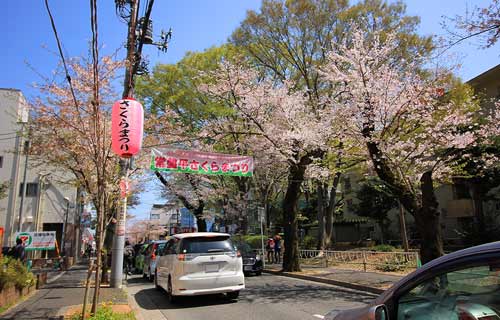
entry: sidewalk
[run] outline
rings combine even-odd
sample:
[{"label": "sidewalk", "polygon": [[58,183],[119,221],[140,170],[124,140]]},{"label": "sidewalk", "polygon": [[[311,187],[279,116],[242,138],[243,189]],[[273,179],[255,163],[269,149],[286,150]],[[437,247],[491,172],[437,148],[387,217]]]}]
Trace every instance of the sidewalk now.
[{"label": "sidewalk", "polygon": [[403,278],[402,276],[386,274],[382,273],[366,272],[352,270],[340,269],[333,267],[322,268],[320,267],[311,267],[303,266],[301,272],[281,272],[282,266],[277,264],[268,265],[267,263],[264,272],[301,279],[323,283],[331,284],[368,292],[379,294],[390,287],[396,282]]},{"label": "sidewalk", "polygon": [[[75,265],[64,273],[59,277],[52,278],[52,282],[42,287],[26,300],[0,315],[0,319],[28,319],[32,320],[61,319],[68,309],[73,306],[82,304],[85,290],[85,281],[87,273],[87,265]],[[114,304],[128,304],[127,299],[127,295],[123,290],[111,288],[101,287],[100,292],[100,302],[111,302]],[[89,302],[93,294],[92,287],[89,291]]]}]

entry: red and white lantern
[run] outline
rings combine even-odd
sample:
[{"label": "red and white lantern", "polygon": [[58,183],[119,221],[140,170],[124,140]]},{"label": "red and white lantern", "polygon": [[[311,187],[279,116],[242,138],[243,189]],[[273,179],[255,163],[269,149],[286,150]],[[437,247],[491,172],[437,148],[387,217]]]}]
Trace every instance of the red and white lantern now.
[{"label": "red and white lantern", "polygon": [[112,111],[112,151],[123,158],[129,158],[136,154],[140,151],[142,146],[144,114],[142,105],[137,101],[131,98],[127,98],[118,101],[113,104]]}]

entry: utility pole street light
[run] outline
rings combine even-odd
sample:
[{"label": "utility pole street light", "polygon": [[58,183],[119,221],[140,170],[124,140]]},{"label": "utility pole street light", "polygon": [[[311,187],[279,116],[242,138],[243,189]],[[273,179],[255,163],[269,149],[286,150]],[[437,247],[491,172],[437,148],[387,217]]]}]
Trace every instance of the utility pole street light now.
[{"label": "utility pole street light", "polygon": [[[150,17],[153,6],[154,0],[146,0],[145,11],[144,16],[139,19],[139,0],[115,0],[116,12],[121,19],[127,22],[128,27],[127,42],[126,66],[122,99],[134,99],[135,75],[147,73],[147,64],[142,57],[142,49],[144,44],[151,44],[157,46],[159,50],[165,52],[168,46],[168,42],[171,36],[171,30],[167,33],[162,32],[161,41],[157,43],[153,42],[152,35],[152,24]],[[127,207],[127,193],[121,198],[120,208],[117,214],[117,221],[113,238],[112,253],[112,261],[110,283],[111,288],[122,288],[123,264],[123,259],[126,228],[125,224]],[[132,162],[132,158],[120,160],[120,166],[123,184],[128,186],[128,173]]]},{"label": "utility pole street light", "polygon": [[64,199],[66,202],[65,220],[63,226],[62,239],[61,244],[62,254],[65,258],[66,252],[66,244],[65,246],[66,239],[67,225],[69,210],[70,200],[68,197],[64,197]]}]

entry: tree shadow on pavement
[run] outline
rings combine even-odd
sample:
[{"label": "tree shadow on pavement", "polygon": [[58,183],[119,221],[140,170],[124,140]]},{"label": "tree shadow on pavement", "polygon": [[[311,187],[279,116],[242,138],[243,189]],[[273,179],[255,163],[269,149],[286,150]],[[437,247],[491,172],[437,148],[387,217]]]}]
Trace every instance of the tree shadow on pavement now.
[{"label": "tree shadow on pavement", "polygon": [[[258,285],[249,285],[242,293],[240,300],[246,300],[252,303],[277,303],[281,302],[286,303],[302,303],[309,300],[321,300],[330,301],[334,296],[336,300],[356,301],[360,303],[367,304],[371,302],[377,295],[369,293],[352,290],[335,286],[324,285],[312,283],[292,281],[288,278],[284,278],[271,284],[267,283],[262,283]],[[266,282],[266,277],[274,277],[269,275],[263,275],[261,281]]]},{"label": "tree shadow on pavement", "polygon": [[129,277],[127,280],[127,285],[143,284],[152,283],[152,282],[147,279],[143,278],[144,277],[134,276],[130,277],[129,275]]}]

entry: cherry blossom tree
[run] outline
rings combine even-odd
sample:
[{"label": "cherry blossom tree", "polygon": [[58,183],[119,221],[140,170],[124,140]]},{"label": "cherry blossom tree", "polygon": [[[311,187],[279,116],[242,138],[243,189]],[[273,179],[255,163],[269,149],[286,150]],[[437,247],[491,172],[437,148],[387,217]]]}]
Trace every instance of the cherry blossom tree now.
[{"label": "cherry blossom tree", "polygon": [[431,74],[422,70],[423,59],[418,58],[412,61],[395,61],[393,52],[398,50],[399,43],[395,33],[384,35],[376,31],[369,34],[357,31],[350,42],[337,43],[328,56],[329,63],[322,70],[322,76],[343,93],[334,101],[330,101],[336,121],[343,124],[344,133],[350,143],[358,143],[363,147],[372,169],[390,188],[407,211],[412,214],[421,237],[421,254],[423,262],[427,262],[443,254],[438,205],[434,192],[434,178],[444,179],[452,173],[453,164],[467,153],[468,148],[480,143],[487,143],[489,138],[495,134],[495,123],[498,119],[498,110],[492,110],[493,114],[478,119],[478,104],[470,95],[458,100],[445,93],[454,89],[448,72],[437,70]]},{"label": "cherry blossom tree", "polygon": [[[42,164],[57,171],[69,172],[73,174],[75,184],[84,189],[96,209],[97,219],[96,241],[98,250],[95,288],[99,287],[104,246],[112,241],[105,242],[104,232],[112,221],[117,207],[117,197],[120,193],[119,184],[120,177],[117,157],[111,152],[110,117],[111,105],[118,96],[113,87],[114,74],[123,66],[122,62],[115,60],[113,56],[104,56],[98,61],[81,57],[66,60],[67,74],[60,66],[51,78],[44,78],[41,84],[36,85],[40,95],[32,102],[33,121],[31,125],[32,157]],[[97,300],[99,290],[95,289],[93,301]],[[107,265],[102,268],[106,272]],[[106,238],[110,239],[109,233]]]},{"label": "cherry blossom tree", "polygon": [[169,231],[166,226],[160,225],[158,221],[150,220],[139,220],[135,219],[128,222],[127,231],[127,236],[129,239],[133,239],[135,243],[139,243],[142,239],[142,241],[150,240],[154,238],[158,238],[161,235],[165,235]]},{"label": "cherry blossom tree", "polygon": [[260,77],[257,71],[244,66],[227,63],[222,63],[214,76],[216,80],[212,83],[201,85],[199,89],[226,106],[233,109],[235,114],[244,121],[236,122],[222,122],[218,124],[226,128],[225,132],[236,132],[247,137],[247,142],[251,145],[254,156],[258,159],[263,155],[278,163],[285,164],[288,179],[283,204],[283,216],[285,231],[285,256],[283,264],[283,270],[290,271],[300,270],[298,251],[298,231],[297,208],[301,185],[304,180],[307,167],[316,159],[322,157],[329,148],[328,142],[333,138],[336,128],[331,122],[329,117],[325,117],[324,109],[310,104],[305,92],[292,90],[293,86],[288,82],[278,83]]},{"label": "cherry blossom tree", "polygon": [[483,8],[476,7],[470,12],[466,12],[465,15],[461,15],[447,19],[454,23],[456,28],[462,31],[462,33],[451,29],[445,23],[445,28],[447,28],[452,37],[451,41],[452,41],[451,45],[454,45],[465,40],[475,37],[481,39],[481,47],[489,48],[495,45],[500,37],[500,0],[492,0],[488,6]]}]

